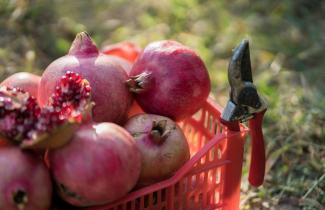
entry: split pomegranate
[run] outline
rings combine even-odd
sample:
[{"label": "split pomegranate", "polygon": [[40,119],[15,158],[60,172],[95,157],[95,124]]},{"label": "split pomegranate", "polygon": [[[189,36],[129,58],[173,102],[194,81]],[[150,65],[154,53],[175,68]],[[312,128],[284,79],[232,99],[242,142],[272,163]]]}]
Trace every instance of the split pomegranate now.
[{"label": "split pomegranate", "polygon": [[187,161],[190,157],[189,146],[185,137],[180,127],[172,120],[166,117],[150,114],[141,114],[130,118],[124,127],[134,138],[142,156],[142,167],[138,185],[142,186],[151,184],[169,177]]},{"label": "split pomegranate", "polygon": [[122,42],[105,46],[102,51],[104,54],[117,56],[125,59],[133,63],[137,58],[141,51],[141,49],[134,43],[130,41],[126,41]]},{"label": "split pomegranate", "polygon": [[0,147],[0,210],[45,210],[49,209],[51,203],[52,187],[50,176],[48,171],[40,159],[35,156],[31,152],[23,151],[20,148],[12,146],[8,146],[4,147]]},{"label": "split pomegranate", "polygon": [[[11,142],[26,148],[38,146],[45,148],[50,142],[54,146],[60,146],[65,143],[63,140],[67,141],[69,138],[68,134],[72,135],[75,124],[80,123],[85,114],[90,103],[90,92],[91,90],[88,82],[79,75],[72,72],[67,72],[61,79],[55,89],[55,91],[48,101],[47,105],[42,108],[39,107],[36,101],[35,97],[31,96],[26,92],[18,88],[11,88],[3,86],[0,89],[0,131],[1,135]],[[58,134],[60,138],[56,139],[56,134]]]},{"label": "split pomegranate", "polygon": [[0,138],[0,147],[4,147],[10,145],[10,141],[9,143],[6,139]]},{"label": "split pomegranate", "polygon": [[131,91],[135,93],[135,98],[143,110],[148,113],[157,114],[172,118],[174,120],[181,120],[194,114],[202,105],[207,98],[210,91],[210,81],[208,73],[203,62],[195,52],[187,47],[175,41],[158,41],[148,45],[140,55],[133,66],[130,73],[131,78],[128,82]]},{"label": "split pomegranate", "polygon": [[42,106],[46,105],[48,98],[54,93],[56,85],[61,77],[68,71],[72,71],[78,73],[88,80],[92,88],[92,99],[95,103],[93,110],[93,120],[96,122],[110,121],[108,122],[122,123],[126,118],[127,112],[132,102],[132,96],[125,83],[127,75],[120,65],[117,64],[112,57],[103,54],[99,52],[95,44],[86,32],[83,32],[78,34],[73,42],[68,54],[54,61],[47,67],[42,76],[38,95],[40,104]]},{"label": "split pomegranate", "polygon": [[21,89],[17,88],[13,88],[2,86],[0,89],[0,132],[3,136],[11,141],[16,143],[20,143],[23,139],[27,139],[30,135],[30,131],[35,127],[39,117],[41,113],[41,110],[37,104],[35,97],[31,96],[26,92]]},{"label": "split pomegranate", "polygon": [[0,85],[1,86],[5,86],[15,88],[19,88],[24,90],[30,93],[30,95],[35,96],[33,97],[37,98],[38,92],[38,88],[41,77],[37,75],[31,73],[25,72],[20,72],[12,75],[5,79]]},{"label": "split pomegranate", "polygon": [[50,170],[56,183],[57,188],[61,197],[66,201],[75,206],[90,206],[108,203],[122,197],[134,187],[139,177],[141,166],[140,154],[131,135],[124,128],[112,123],[100,123],[98,124],[90,124],[80,127],[70,142],[63,147],[55,150],[50,150],[47,157],[49,161]]}]

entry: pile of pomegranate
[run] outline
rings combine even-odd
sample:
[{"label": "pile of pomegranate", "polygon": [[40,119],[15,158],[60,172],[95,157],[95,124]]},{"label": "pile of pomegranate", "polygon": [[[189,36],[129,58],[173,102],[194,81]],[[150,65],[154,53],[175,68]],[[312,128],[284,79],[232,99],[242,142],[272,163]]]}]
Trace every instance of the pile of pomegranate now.
[{"label": "pile of pomegranate", "polygon": [[130,191],[156,183],[170,177],[189,160],[190,156],[188,141],[177,122],[189,117],[199,110],[207,98],[210,91],[210,79],[204,63],[193,50],[175,41],[165,40],[151,43],[142,50],[133,43],[128,41],[106,46],[100,51],[86,32],[81,32],[76,36],[67,55],[54,60],[44,71],[42,77],[26,72],[22,72],[11,75],[0,84],[0,209],[13,210],[29,210],[70,209],[108,204],[128,194]]}]

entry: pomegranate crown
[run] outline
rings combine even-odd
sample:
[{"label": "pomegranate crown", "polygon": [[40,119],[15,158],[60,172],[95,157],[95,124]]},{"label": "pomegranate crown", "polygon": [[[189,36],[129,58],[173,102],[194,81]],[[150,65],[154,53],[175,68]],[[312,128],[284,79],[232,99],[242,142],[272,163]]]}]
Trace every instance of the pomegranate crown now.
[{"label": "pomegranate crown", "polygon": [[86,56],[91,55],[95,55],[99,54],[99,51],[95,43],[87,32],[82,32],[77,34],[70,48],[68,53],[69,55]]}]

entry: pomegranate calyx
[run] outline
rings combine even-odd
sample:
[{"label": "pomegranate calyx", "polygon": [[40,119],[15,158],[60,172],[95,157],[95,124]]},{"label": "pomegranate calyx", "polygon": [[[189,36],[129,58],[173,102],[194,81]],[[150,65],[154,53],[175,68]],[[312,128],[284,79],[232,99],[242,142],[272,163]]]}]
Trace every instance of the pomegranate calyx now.
[{"label": "pomegranate calyx", "polygon": [[151,73],[144,72],[140,74],[135,76],[130,76],[130,80],[129,78],[126,82],[129,87],[129,90],[132,92],[137,94],[138,93],[144,92],[148,87],[150,83],[151,79]]},{"label": "pomegranate calyx", "polygon": [[99,54],[99,51],[96,45],[91,38],[87,32],[80,32],[82,33],[78,33],[71,46],[68,53],[70,55],[83,56],[87,56],[94,55],[94,56]]},{"label": "pomegranate calyx", "polygon": [[158,121],[153,121],[152,128],[150,132],[150,135],[153,141],[158,144],[162,144],[167,137],[168,137],[170,133],[170,129],[169,131],[166,126],[167,126],[167,120],[162,120]]},{"label": "pomegranate calyx", "polygon": [[12,199],[15,204],[16,205],[18,210],[24,210],[26,205],[28,202],[28,197],[27,193],[23,190],[20,190],[20,189],[12,193]]}]

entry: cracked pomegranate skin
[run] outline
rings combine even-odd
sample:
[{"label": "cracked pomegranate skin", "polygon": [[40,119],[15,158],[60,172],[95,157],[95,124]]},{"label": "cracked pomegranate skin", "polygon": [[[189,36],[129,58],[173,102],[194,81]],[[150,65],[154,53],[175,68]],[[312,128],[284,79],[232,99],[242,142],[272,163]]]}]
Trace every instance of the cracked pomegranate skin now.
[{"label": "cracked pomegranate skin", "polygon": [[134,140],[130,134],[124,128],[112,123],[100,123],[98,124],[90,124],[82,126],[76,133],[71,142],[59,149],[49,151],[48,156],[50,170],[58,188],[60,196],[69,203],[76,206],[90,206],[104,204],[111,202],[127,194],[135,185],[139,177],[141,166],[141,157]]},{"label": "cracked pomegranate skin", "polygon": [[105,55],[99,52],[95,44],[85,32],[78,34],[71,47],[68,54],[52,62],[44,71],[41,80],[38,95],[39,102],[42,107],[46,104],[48,99],[54,91],[54,89],[58,81],[67,71],[71,71],[80,74],[84,79],[88,80],[92,89],[91,93],[92,99],[95,103],[93,110],[93,120],[96,122],[107,122],[122,123],[126,120],[127,112],[131,105],[133,98],[125,83],[128,77],[127,74],[113,56]]},{"label": "cracked pomegranate skin", "polygon": [[13,202],[13,193],[20,191],[23,191],[26,195],[28,200],[26,202],[24,210],[47,210],[50,208],[52,191],[52,186],[49,173],[42,161],[33,154],[29,152],[23,151],[19,148],[15,146],[7,146],[3,147],[0,147],[0,210],[18,210],[17,206]]},{"label": "cracked pomegranate skin", "polygon": [[131,69],[130,76],[136,76],[142,73],[149,74],[147,78],[145,78],[141,81],[143,85],[143,89],[139,92],[135,94],[135,98],[143,110],[148,113],[166,116],[178,121],[190,116],[196,112],[202,105],[207,98],[210,91],[210,79],[206,68],[203,62],[195,52],[189,48],[177,42],[165,40],[163,41],[159,41],[149,44],[140,55]]},{"label": "cracked pomegranate skin", "polygon": [[38,94],[38,88],[40,81],[41,77],[37,75],[26,72],[20,72],[12,75],[5,79],[0,85],[7,86],[15,88],[20,88],[28,92],[33,96],[37,98]]}]

